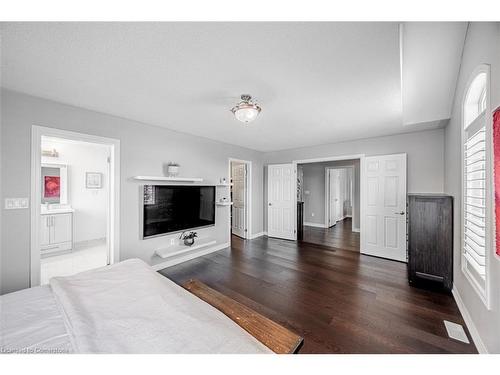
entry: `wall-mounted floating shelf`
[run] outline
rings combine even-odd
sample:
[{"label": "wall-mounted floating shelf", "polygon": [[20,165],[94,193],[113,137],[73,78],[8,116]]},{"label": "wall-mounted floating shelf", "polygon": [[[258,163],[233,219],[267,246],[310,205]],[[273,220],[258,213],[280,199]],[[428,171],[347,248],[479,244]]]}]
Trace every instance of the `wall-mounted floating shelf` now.
[{"label": "wall-mounted floating shelf", "polygon": [[188,177],[174,177],[154,176],[137,176],[133,177],[134,180],[149,181],[158,181],[177,182],[202,182],[203,180],[202,178]]},{"label": "wall-mounted floating shelf", "polygon": [[216,202],[216,205],[219,206],[230,206],[234,203],[232,202]]},{"label": "wall-mounted floating shelf", "polygon": [[224,184],[221,183],[217,184],[216,185],[216,186],[221,187],[226,187],[233,186],[233,185],[232,183],[228,183]]},{"label": "wall-mounted floating shelf", "polygon": [[216,240],[209,238],[204,239],[198,239],[193,246],[187,246],[181,243],[163,248],[155,250],[155,254],[161,258],[167,258],[176,256],[182,254],[187,253],[206,247],[211,246],[216,244]]}]

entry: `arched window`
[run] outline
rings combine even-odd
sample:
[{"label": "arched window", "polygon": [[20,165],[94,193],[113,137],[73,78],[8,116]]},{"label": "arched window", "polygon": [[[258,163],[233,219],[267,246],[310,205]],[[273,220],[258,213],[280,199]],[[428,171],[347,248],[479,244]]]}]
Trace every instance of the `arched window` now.
[{"label": "arched window", "polygon": [[492,182],[491,171],[491,132],[487,125],[489,117],[489,89],[488,85],[489,75],[489,67],[485,65],[477,68],[469,82],[463,102],[463,116],[462,143],[463,147],[462,160],[462,179],[463,183],[462,196],[462,269],[474,288],[488,307],[489,302],[488,271],[488,262],[491,250],[491,217],[492,213],[491,186]]}]

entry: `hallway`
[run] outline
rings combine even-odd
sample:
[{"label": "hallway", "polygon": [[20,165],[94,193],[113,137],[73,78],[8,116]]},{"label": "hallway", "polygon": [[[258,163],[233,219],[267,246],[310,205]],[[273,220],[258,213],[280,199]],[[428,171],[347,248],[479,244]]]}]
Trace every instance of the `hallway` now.
[{"label": "hallway", "polygon": [[352,218],[347,218],[336,223],[336,225],[329,228],[321,228],[308,226],[304,226],[304,233],[303,242],[316,244],[336,248],[340,248],[351,251],[360,252],[360,236],[359,232],[354,232],[351,230],[352,226]]}]

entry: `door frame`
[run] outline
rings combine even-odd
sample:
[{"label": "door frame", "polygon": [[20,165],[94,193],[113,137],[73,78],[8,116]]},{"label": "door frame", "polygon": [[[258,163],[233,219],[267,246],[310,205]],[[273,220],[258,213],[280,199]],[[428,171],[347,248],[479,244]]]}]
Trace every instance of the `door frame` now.
[{"label": "door frame", "polygon": [[[245,181],[246,188],[245,201],[245,214],[246,228],[245,239],[250,239],[253,237],[252,232],[252,192],[252,161],[245,160],[234,158],[228,158],[228,171],[229,181],[231,184],[232,176],[231,163],[234,162],[246,164],[247,170]],[[231,244],[232,230],[231,220],[229,215],[228,225],[229,227],[229,244]],[[231,186],[228,187],[231,189]],[[232,210],[232,206],[230,209]]]},{"label": "door frame", "polygon": [[[351,177],[353,180],[354,174],[354,166],[336,166],[334,167],[325,167],[325,228],[329,228],[329,211],[330,207],[329,196],[330,195],[329,180],[328,171],[334,169],[340,169],[345,170],[350,169],[352,172]],[[351,181],[352,186],[354,181]],[[344,218],[346,217],[343,214]],[[351,204],[352,206],[352,201]]]},{"label": "door frame", "polygon": [[[321,162],[338,161],[350,160],[354,159],[356,160],[360,160],[360,223],[360,253],[364,237],[363,222],[361,219],[364,213],[363,207],[364,199],[364,191],[365,187],[363,186],[362,179],[364,176],[364,162],[365,154],[353,154],[349,155],[340,155],[327,157],[306,159],[296,160],[292,161],[293,166],[295,171],[297,170],[297,164],[308,164]],[[295,236],[295,240],[297,240],[297,203],[294,206],[294,218]],[[295,196],[297,200],[297,196],[295,195]]]},{"label": "door frame", "polygon": [[102,144],[110,147],[111,154],[109,166],[109,194],[107,214],[107,228],[108,260],[110,265],[120,260],[120,247],[119,247],[120,235],[120,140],[48,127],[33,125],[31,131],[31,192],[30,203],[31,207],[30,212],[31,217],[30,240],[30,287],[40,285],[40,224],[41,206],[40,202],[41,190],[41,147],[42,136],[61,138],[69,140]]}]

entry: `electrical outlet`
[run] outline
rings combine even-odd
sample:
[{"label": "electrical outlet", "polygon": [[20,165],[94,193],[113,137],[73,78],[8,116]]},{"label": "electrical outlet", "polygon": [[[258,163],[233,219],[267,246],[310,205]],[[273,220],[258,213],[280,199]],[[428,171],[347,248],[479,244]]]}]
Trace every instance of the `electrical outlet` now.
[{"label": "electrical outlet", "polygon": [[29,199],[27,198],[6,198],[5,200],[5,204],[4,208],[7,210],[24,209],[28,208],[29,206]]}]

